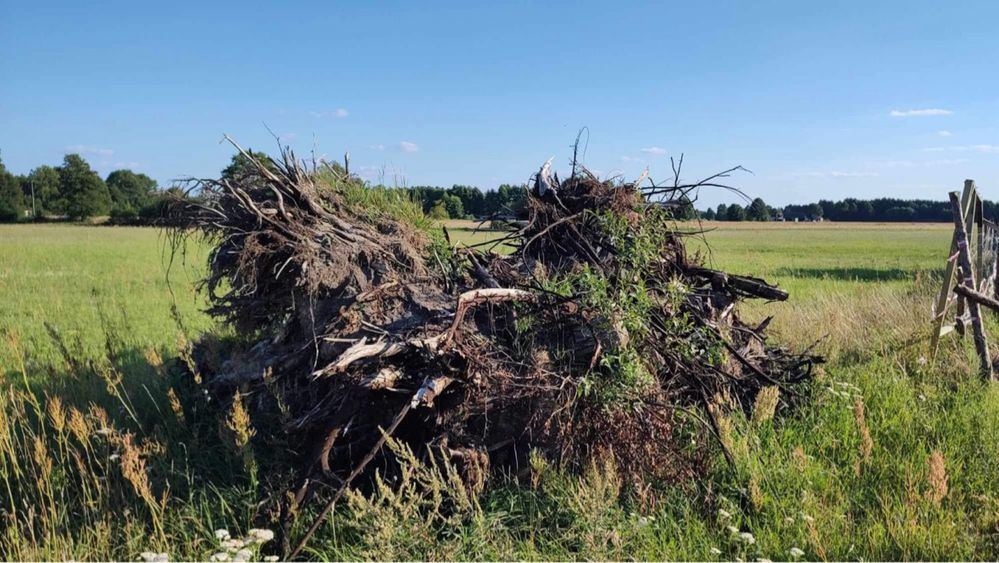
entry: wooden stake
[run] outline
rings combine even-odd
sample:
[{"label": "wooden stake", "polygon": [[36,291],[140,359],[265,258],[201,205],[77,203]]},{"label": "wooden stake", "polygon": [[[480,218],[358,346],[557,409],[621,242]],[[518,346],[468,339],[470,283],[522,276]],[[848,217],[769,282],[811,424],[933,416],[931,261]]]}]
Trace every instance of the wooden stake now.
[{"label": "wooden stake", "polygon": [[[956,191],[949,194],[952,207],[958,251],[958,262],[964,277],[958,281],[960,285],[972,290],[976,290],[975,279],[975,271],[972,265],[968,244],[969,244],[965,221],[965,215],[961,205],[960,196]],[[973,331],[976,350],[980,360],[982,377],[987,380],[992,380],[992,366],[978,302],[974,300],[967,300],[967,306]]]},{"label": "wooden stake", "polygon": [[[957,267],[955,260],[950,260],[946,265],[943,284],[937,298],[933,311],[932,330],[930,348],[930,359],[935,359],[940,337],[945,332],[943,324],[951,291],[953,278]],[[961,203],[962,209],[968,214],[970,204],[975,196],[974,180],[965,180]],[[953,238],[948,256],[953,257],[957,251],[956,234]]]}]

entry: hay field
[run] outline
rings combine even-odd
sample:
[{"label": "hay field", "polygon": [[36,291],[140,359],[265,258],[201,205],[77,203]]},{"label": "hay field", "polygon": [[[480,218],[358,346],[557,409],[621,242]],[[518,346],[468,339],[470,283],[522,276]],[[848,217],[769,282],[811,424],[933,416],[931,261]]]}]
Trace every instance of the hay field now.
[{"label": "hay field", "polygon": [[[931,300],[949,243],[950,229],[942,225],[708,224],[713,230],[696,243],[718,267],[768,278],[791,291],[790,302],[746,307],[744,316],[773,315],[778,338],[798,347],[821,339],[818,349],[831,360],[802,412],[779,423],[732,420],[729,438],[740,455],[734,469],[715,451],[710,481],[682,490],[667,485],[638,493],[619,490],[612,467],[599,467],[580,479],[539,464],[534,484],[494,483],[476,499],[444,508],[416,495],[352,501],[319,531],[310,558],[453,559],[795,559],[865,559],[996,559],[999,548],[999,389],[977,382],[970,344],[947,339],[936,364],[926,361],[925,340]],[[157,230],[60,225],[0,226],[0,367],[4,374],[0,436],[0,519],[35,506],[33,534],[0,525],[0,556],[4,559],[135,559],[144,551],[168,553],[172,558],[205,559],[218,550],[215,528],[246,534],[261,477],[244,471],[239,455],[206,437],[218,431],[192,428],[171,412],[172,377],[165,365],[197,334],[212,327],[193,288],[204,255],[190,246],[186,265],[174,264],[167,282],[165,244]],[[93,413],[105,411],[108,425],[80,437],[67,427],[73,411]],[[467,225],[450,225],[452,239],[468,234]],[[123,461],[141,460],[141,471]],[[431,480],[444,478],[422,467]]]}]

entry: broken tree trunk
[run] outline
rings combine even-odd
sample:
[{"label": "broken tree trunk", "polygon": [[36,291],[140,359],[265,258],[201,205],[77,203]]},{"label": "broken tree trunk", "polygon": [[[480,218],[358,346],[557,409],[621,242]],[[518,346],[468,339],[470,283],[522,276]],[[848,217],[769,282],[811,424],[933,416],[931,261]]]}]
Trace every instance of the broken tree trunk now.
[{"label": "broken tree trunk", "polygon": [[[952,207],[958,251],[958,262],[964,276],[958,283],[969,289],[975,290],[975,276],[968,247],[968,238],[963,210],[961,206],[960,197],[956,191],[949,194]],[[974,336],[975,345],[980,361],[982,377],[989,381],[992,377],[992,366],[978,301],[968,300],[967,305]]]}]

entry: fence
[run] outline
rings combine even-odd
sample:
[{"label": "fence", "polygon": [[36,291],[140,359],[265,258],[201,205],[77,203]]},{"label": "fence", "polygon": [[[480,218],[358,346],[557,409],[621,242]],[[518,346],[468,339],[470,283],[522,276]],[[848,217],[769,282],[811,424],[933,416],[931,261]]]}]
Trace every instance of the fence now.
[{"label": "fence", "polygon": [[[969,324],[972,329],[976,348],[981,364],[982,376],[987,379],[993,379],[991,360],[980,311],[981,305],[999,310],[999,284],[996,279],[999,272],[999,225],[984,218],[982,201],[973,180],[966,180],[962,195],[951,191],[950,196],[955,226],[942,285],[933,309],[930,355],[934,359],[938,349],[940,338],[954,332],[963,337]],[[950,304],[956,301],[956,313],[952,322],[945,322]]]}]

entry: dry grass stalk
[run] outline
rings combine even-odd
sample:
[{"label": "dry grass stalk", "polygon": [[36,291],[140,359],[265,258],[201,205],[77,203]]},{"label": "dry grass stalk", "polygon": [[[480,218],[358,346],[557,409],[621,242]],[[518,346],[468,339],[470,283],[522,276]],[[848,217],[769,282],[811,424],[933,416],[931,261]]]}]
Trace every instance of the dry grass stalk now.
[{"label": "dry grass stalk", "polygon": [[929,501],[936,506],[940,505],[949,492],[948,479],[945,464],[945,459],[942,453],[939,449],[934,449],[928,459],[927,464],[927,479],[929,486],[926,495]]},{"label": "dry grass stalk", "polygon": [[779,387],[772,385],[761,388],[754,401],[752,413],[752,421],[759,426],[773,419],[778,404],[780,393]]}]

